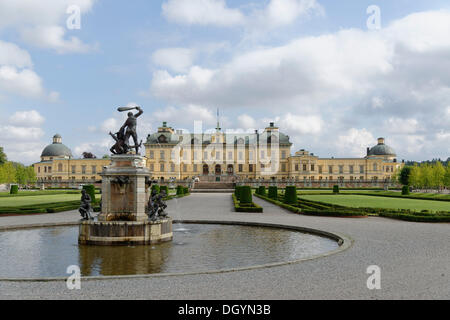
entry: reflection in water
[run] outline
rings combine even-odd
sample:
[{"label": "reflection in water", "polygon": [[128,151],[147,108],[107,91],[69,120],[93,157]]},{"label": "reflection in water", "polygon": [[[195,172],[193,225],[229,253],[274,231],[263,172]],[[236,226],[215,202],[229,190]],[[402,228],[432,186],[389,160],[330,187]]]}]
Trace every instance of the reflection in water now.
[{"label": "reflection in water", "polygon": [[240,226],[187,224],[181,225],[177,224],[174,227],[174,241],[150,246],[81,246],[77,245],[78,227],[63,227],[18,231],[0,232],[0,277],[36,277],[67,276],[66,270],[69,265],[79,265],[83,276],[142,274],[177,272],[189,272],[241,267],[292,260],[308,257],[336,249],[338,245],[331,240],[307,234],[285,230],[267,228]]}]

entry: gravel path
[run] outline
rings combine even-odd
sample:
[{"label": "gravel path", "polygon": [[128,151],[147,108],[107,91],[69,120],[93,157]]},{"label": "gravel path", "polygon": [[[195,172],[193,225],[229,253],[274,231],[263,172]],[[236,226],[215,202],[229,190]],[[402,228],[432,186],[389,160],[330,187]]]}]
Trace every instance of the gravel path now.
[{"label": "gravel path", "polygon": [[[353,246],[347,250],[334,255],[300,263],[269,268],[225,273],[151,278],[83,281],[81,290],[68,291],[64,282],[0,282],[0,298],[33,299],[236,299],[450,299],[450,224],[429,224],[408,222],[379,218],[332,218],[303,216],[290,213],[263,200],[255,198],[256,202],[264,207],[264,213],[234,213],[230,194],[194,194],[188,197],[169,202],[170,215],[175,219],[195,219],[263,222],[292,225],[313,228],[343,234],[354,240]],[[46,223],[75,222],[79,217],[77,211],[59,214],[21,217],[0,217],[0,226]],[[378,265],[381,269],[381,290],[368,290],[366,284],[368,276],[366,269],[371,265]]]}]

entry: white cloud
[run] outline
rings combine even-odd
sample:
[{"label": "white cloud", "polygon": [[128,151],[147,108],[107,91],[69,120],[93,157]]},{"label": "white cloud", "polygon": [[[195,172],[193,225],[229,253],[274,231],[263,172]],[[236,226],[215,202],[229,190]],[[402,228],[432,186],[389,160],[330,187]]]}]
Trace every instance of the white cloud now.
[{"label": "white cloud", "polygon": [[292,23],[300,17],[315,12],[323,13],[323,8],[314,0],[270,0],[265,7],[261,8],[257,5],[247,16],[239,9],[233,8],[229,8],[225,0],[168,0],[162,4],[163,15],[171,22],[188,25],[210,25],[222,27],[227,27],[242,26],[246,28],[253,29],[259,28],[266,29],[281,27]]},{"label": "white cloud", "polygon": [[152,118],[160,122],[168,121],[168,125],[172,125],[172,123],[176,123],[177,125],[182,126],[189,127],[193,125],[194,121],[202,121],[204,125],[214,125],[216,122],[216,118],[213,112],[207,108],[202,106],[196,105],[189,105],[178,108],[171,106],[154,112],[151,117]]},{"label": "white cloud", "polygon": [[44,89],[42,85],[42,81],[40,77],[33,71],[28,69],[19,70],[14,67],[10,66],[0,66],[0,90],[3,91],[20,95],[32,97],[41,97],[44,93]]},{"label": "white cloud", "polygon": [[393,117],[386,120],[384,125],[385,127],[385,131],[394,134],[414,134],[421,130],[421,127],[417,119],[409,118],[411,119],[397,118],[393,118]]},{"label": "white cloud", "polygon": [[241,128],[248,129],[256,129],[257,127],[257,123],[254,118],[246,114],[241,114],[243,115],[238,116],[238,123]]},{"label": "white cloud", "polygon": [[89,12],[93,6],[96,0],[42,0],[38,1],[30,0],[2,0],[0,3],[0,30],[13,29],[17,30],[22,39],[27,42],[38,47],[52,49],[59,53],[76,52],[87,52],[91,47],[83,43],[80,39],[73,37],[69,40],[65,40],[66,30],[66,20],[70,17],[66,12],[69,6],[75,5],[79,7],[81,11],[81,18],[83,22],[83,15]]},{"label": "white cloud", "polygon": [[7,155],[9,160],[20,162],[27,164],[37,161],[45,145],[41,140],[44,135],[44,131],[42,127],[45,120],[43,116],[39,114],[36,110],[29,110],[25,111],[16,112],[7,119],[10,121],[4,123],[0,123],[0,145],[3,146]]},{"label": "white cloud", "polygon": [[32,110],[28,111],[19,111],[14,113],[9,119],[11,124],[18,126],[29,127],[37,127],[41,126],[44,122],[45,120],[44,118],[40,113],[35,110]]},{"label": "white cloud", "polygon": [[27,51],[20,48],[16,45],[12,43],[5,42],[0,40],[0,65],[15,66],[21,68],[32,67],[31,57]]},{"label": "white cloud", "polygon": [[319,134],[322,130],[323,123],[322,119],[318,116],[310,116],[296,115],[288,113],[279,120],[281,128],[282,127],[286,129],[295,133],[306,134]]},{"label": "white cloud", "polygon": [[364,128],[362,129],[350,128],[345,134],[338,136],[336,147],[339,156],[349,156],[362,157],[366,155],[366,148],[375,144],[375,139],[371,132]]},{"label": "white cloud", "polygon": [[303,16],[315,11],[318,12],[322,12],[322,7],[314,0],[271,0],[267,6],[260,14],[259,19],[267,26],[275,27],[287,25],[292,23],[301,16]]},{"label": "white cloud", "polygon": [[203,25],[213,25],[225,27],[239,25],[244,23],[244,16],[240,10],[228,8],[226,4],[225,0],[168,0],[162,4],[163,15],[170,21],[181,24],[194,25],[192,24]]},{"label": "white cloud", "polygon": [[49,48],[55,50],[58,54],[71,53],[85,53],[93,50],[97,47],[95,46],[84,44],[78,37],[70,37],[70,41],[65,39],[65,29],[60,26],[39,26],[32,28],[25,28],[21,30],[22,39],[28,43],[37,47],[46,49]]},{"label": "white cloud", "polygon": [[152,62],[159,66],[166,67],[173,71],[178,72],[186,72],[192,65],[195,57],[195,53],[193,49],[183,48],[166,48],[164,49],[160,49],[154,52],[152,56]]}]

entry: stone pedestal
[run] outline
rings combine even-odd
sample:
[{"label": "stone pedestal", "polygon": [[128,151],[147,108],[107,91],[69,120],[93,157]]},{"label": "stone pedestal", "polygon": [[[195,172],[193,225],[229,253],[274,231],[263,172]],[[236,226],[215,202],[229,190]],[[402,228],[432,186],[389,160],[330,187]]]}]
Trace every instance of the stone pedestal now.
[{"label": "stone pedestal", "polygon": [[151,191],[145,181],[150,178],[150,172],[146,166],[145,158],[137,155],[116,155],[111,158],[110,166],[105,167],[102,173],[102,211],[99,215],[97,221],[83,221],[80,226],[79,233],[79,243],[91,245],[123,245],[152,244],[172,240],[172,221],[169,217],[158,221],[149,221],[146,212],[146,207]]},{"label": "stone pedestal", "polygon": [[102,211],[98,219],[100,221],[144,221],[148,219],[146,212],[146,206],[149,196],[149,192],[146,186],[146,178],[150,178],[150,171],[146,167],[145,158],[137,155],[117,155],[111,157],[112,161],[110,166],[104,168],[102,175]]},{"label": "stone pedestal", "polygon": [[80,224],[79,231],[79,243],[85,245],[143,245],[154,244],[173,240],[172,225],[172,220],[169,218],[158,221],[148,221],[128,222],[120,221],[108,222],[84,221]]}]

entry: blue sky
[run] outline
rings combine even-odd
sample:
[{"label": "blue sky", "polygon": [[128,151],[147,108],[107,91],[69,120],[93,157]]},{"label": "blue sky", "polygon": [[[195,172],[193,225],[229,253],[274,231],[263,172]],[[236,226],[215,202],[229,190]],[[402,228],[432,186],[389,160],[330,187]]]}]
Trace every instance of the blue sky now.
[{"label": "blue sky", "polygon": [[[123,117],[114,110],[119,106],[136,103],[144,107],[145,115],[140,124],[141,136],[153,132],[164,119],[177,128],[192,129],[194,120],[202,120],[206,129],[214,126],[216,108],[220,108],[223,128],[250,130],[263,127],[275,120],[284,132],[290,135],[295,149],[305,148],[321,156],[364,156],[365,147],[375,144],[377,136],[384,136],[397,151],[399,158],[419,160],[450,156],[450,92],[449,87],[450,51],[449,5],[444,1],[352,1],[276,0],[258,1],[218,0],[113,1],[97,0],[44,0],[38,5],[29,0],[3,0],[0,5],[0,141],[11,160],[29,163],[38,161],[42,148],[49,143],[54,133],[60,133],[76,157],[84,151],[91,151],[100,156],[107,153],[109,141],[106,133],[119,127]],[[81,8],[81,30],[68,30],[66,8],[73,3]],[[381,11],[381,30],[367,30],[368,5],[378,5]]]}]

